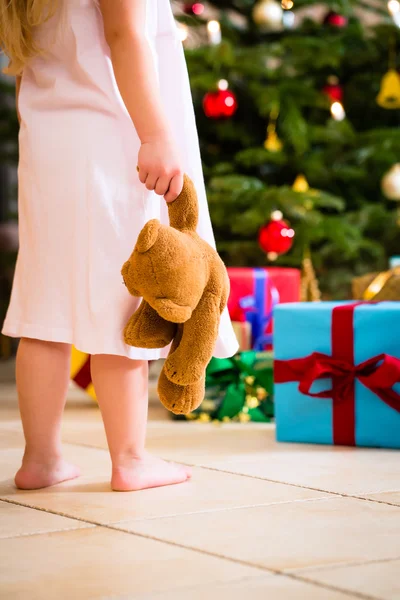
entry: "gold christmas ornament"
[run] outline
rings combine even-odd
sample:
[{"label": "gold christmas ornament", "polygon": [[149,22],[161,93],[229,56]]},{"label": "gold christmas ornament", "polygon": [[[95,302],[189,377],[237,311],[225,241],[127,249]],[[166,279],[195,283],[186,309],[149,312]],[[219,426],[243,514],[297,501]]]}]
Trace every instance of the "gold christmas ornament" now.
[{"label": "gold christmas ornament", "polygon": [[258,387],[256,390],[256,395],[258,400],[261,401],[267,398],[268,397],[268,393],[265,388],[261,387]]},{"label": "gold christmas ornament", "polygon": [[400,108],[400,74],[394,69],[390,69],[383,75],[379,93],[376,99],[378,105],[386,109],[396,109]]},{"label": "gold christmas ornament", "polygon": [[276,107],[271,110],[269,121],[267,128],[267,136],[264,142],[264,148],[270,152],[280,152],[283,147],[283,143],[279,138],[276,132],[276,123],[279,113],[279,109],[280,108]]},{"label": "gold christmas ornament", "polygon": [[274,0],[261,0],[255,4],[253,11],[253,20],[261,29],[271,31],[281,30],[282,25],[283,10],[281,4],[280,4]]},{"label": "gold christmas ornament", "polygon": [[308,301],[317,302],[321,300],[321,294],[319,288],[318,280],[317,280],[311,258],[310,250],[305,250],[302,262],[301,289],[301,301]]},{"label": "gold christmas ornament", "polygon": [[388,109],[396,109],[400,108],[400,76],[396,68],[396,40],[393,36],[389,41],[389,47],[388,70],[383,76],[381,82],[380,90],[376,99],[377,104],[383,108]]},{"label": "gold christmas ornament", "polygon": [[200,413],[198,419],[200,422],[207,423],[211,421],[211,416],[206,413]]},{"label": "gold christmas ornament", "polygon": [[[245,412],[240,412],[238,418],[241,423],[248,422],[249,422],[251,418],[249,414]],[[245,406],[244,408],[246,408]]]},{"label": "gold christmas ornament", "polygon": [[264,144],[265,149],[269,151],[270,152],[278,152],[282,150],[283,145],[282,141],[278,138],[277,133],[274,131],[267,131],[267,136],[265,141]]},{"label": "gold christmas ornament", "polygon": [[382,191],[386,198],[391,200],[400,201],[400,163],[395,163],[383,177],[381,183],[381,187]]},{"label": "gold christmas ornament", "polygon": [[251,408],[255,408],[259,406],[260,402],[259,401],[256,397],[252,396],[246,398],[246,405],[247,409]]},{"label": "gold christmas ornament", "polygon": [[309,190],[309,186],[308,182],[306,178],[303,174],[299,174],[296,178],[292,186],[292,189],[297,192],[306,192]]}]

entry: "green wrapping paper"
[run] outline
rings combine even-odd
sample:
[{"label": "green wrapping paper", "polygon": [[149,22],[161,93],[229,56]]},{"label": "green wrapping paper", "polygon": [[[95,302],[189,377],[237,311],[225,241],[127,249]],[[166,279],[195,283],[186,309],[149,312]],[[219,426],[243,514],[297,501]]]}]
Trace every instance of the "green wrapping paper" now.
[{"label": "green wrapping paper", "polygon": [[174,417],[180,420],[197,420],[205,422],[213,421],[270,422],[273,416],[273,356],[272,352],[245,351],[232,358],[226,359],[212,359],[206,371],[206,388],[205,397],[199,408],[189,415]]}]

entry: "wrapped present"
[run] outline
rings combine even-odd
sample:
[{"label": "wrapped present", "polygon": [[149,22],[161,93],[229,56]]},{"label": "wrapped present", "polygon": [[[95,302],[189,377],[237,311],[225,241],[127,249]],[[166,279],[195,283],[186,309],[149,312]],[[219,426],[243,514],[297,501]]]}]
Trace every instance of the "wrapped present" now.
[{"label": "wrapped present", "polygon": [[364,300],[368,301],[372,300],[379,301],[385,300],[390,301],[400,301],[400,265],[384,272],[368,274],[360,277],[354,278],[352,282],[352,295],[355,300]]},{"label": "wrapped present", "polygon": [[275,311],[275,333],[274,394],[277,441],[318,443],[377,447],[400,448],[400,304],[396,302],[369,303],[337,302],[303,303],[278,306]]},{"label": "wrapped present", "polygon": [[180,420],[186,419],[205,422],[214,421],[236,421],[245,422],[249,421],[268,422],[273,416],[273,356],[271,352],[262,352],[248,351],[228,359],[212,359],[207,369],[205,398],[199,408],[189,415],[174,417]]},{"label": "wrapped present", "polygon": [[295,302],[300,300],[300,271],[292,268],[262,268],[228,267],[231,288],[228,307],[232,321],[249,322],[252,329],[252,345],[254,349],[261,350],[271,345],[272,341],[272,316],[274,306],[279,302]]},{"label": "wrapped present", "polygon": [[81,352],[74,347],[72,349],[70,375],[71,378],[77,386],[84,390],[95,400],[96,396],[93,384],[91,379],[90,362],[90,355]]},{"label": "wrapped present", "polygon": [[400,267],[400,256],[393,256],[389,258],[389,268],[392,269],[396,267]]},{"label": "wrapped present", "polygon": [[251,324],[247,321],[239,322],[241,321],[233,321],[232,324],[233,328],[239,344],[240,351],[246,351],[251,349],[252,341],[252,335]]}]

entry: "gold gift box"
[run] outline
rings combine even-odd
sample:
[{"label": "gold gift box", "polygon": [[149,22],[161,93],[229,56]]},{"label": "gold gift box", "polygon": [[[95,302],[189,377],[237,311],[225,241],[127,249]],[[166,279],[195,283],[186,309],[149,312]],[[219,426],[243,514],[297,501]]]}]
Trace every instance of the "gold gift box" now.
[{"label": "gold gift box", "polygon": [[379,273],[371,273],[353,279],[352,284],[352,292],[353,298],[357,300],[373,301],[400,301],[400,267],[396,267],[387,271]]}]

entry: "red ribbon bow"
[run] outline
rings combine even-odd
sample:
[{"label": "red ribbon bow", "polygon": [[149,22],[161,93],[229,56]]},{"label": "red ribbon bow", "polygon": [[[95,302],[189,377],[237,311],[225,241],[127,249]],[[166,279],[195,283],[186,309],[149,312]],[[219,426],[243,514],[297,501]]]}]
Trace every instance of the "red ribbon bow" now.
[{"label": "red ribbon bow", "polygon": [[[332,311],[332,356],[316,352],[303,358],[287,360],[276,360],[274,364],[274,383],[299,382],[299,391],[306,395],[321,398],[332,398],[333,412],[333,439],[335,444],[350,445],[355,445],[355,396],[354,383],[356,378],[393,409],[400,412],[400,394],[391,388],[400,381],[400,359],[386,354],[380,354],[358,365],[354,365],[354,342],[353,319],[354,310],[360,303],[337,306]],[[325,378],[332,378],[332,388],[316,393],[310,391],[314,381]]]}]

